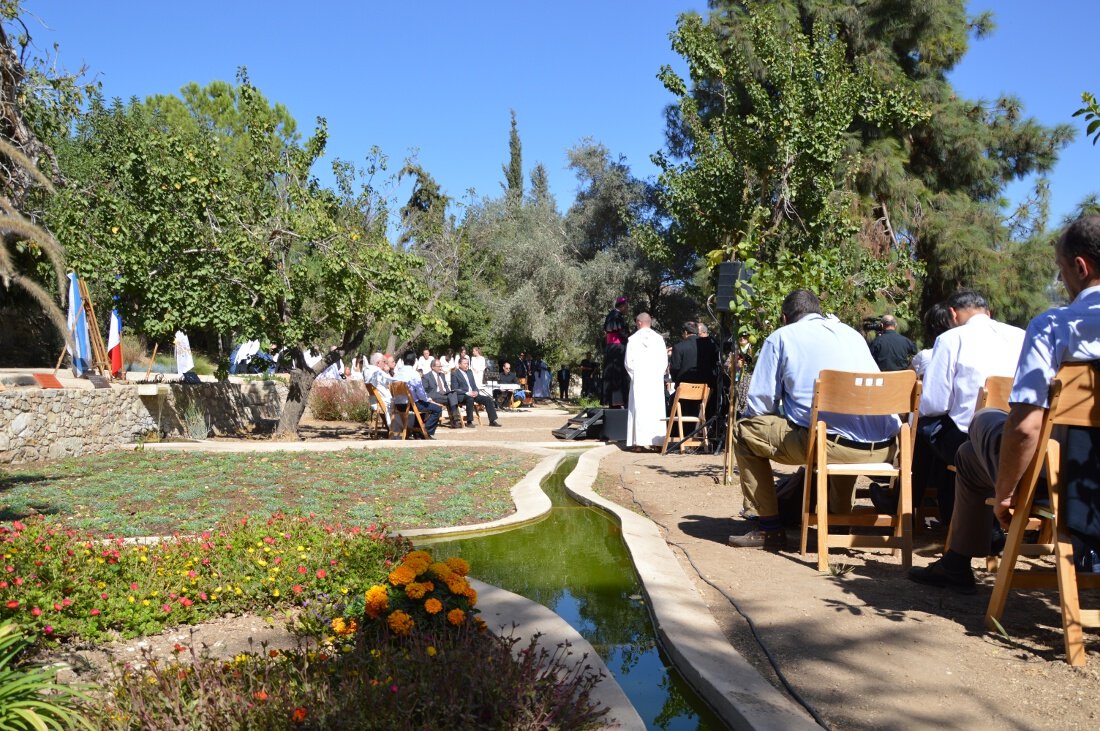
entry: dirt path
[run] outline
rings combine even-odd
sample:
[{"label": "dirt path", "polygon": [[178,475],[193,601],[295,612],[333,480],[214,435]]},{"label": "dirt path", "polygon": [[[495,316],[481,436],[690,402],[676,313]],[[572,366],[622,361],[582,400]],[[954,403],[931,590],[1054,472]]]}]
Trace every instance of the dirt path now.
[{"label": "dirt path", "polygon": [[[777,686],[781,682],[761,646],[766,647],[786,680],[832,729],[948,728],[1093,729],[1100,727],[1100,640],[1096,632],[1085,633],[1091,661],[1085,669],[1072,668],[1063,661],[1060,619],[1051,594],[1014,595],[1003,620],[1010,639],[984,632],[983,619],[993,576],[983,575],[978,593],[970,597],[923,587],[905,579],[898,560],[885,553],[835,550],[836,575],[818,573],[814,553],[803,560],[796,551],[777,555],[726,546],[728,535],[748,531],[748,523],[735,517],[742,504],[738,486],[722,486],[722,457],[641,454],[622,451],[603,460],[597,490],[606,497],[644,513],[658,523],[700,592],[732,644]],[[913,559],[917,566],[931,561],[931,536]]]}]

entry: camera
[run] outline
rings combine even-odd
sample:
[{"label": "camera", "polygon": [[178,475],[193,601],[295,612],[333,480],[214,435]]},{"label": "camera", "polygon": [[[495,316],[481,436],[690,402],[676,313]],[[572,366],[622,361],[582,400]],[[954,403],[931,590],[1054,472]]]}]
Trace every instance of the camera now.
[{"label": "camera", "polygon": [[864,317],[862,321],[862,330],[865,332],[881,332],[883,329],[882,317],[878,316],[870,316],[868,317]]}]

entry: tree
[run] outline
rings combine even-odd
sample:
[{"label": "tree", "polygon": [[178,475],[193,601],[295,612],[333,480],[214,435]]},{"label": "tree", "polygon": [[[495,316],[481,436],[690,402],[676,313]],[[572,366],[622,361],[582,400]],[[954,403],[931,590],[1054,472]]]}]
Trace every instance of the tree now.
[{"label": "tree", "polygon": [[[668,162],[700,156],[713,166],[700,165],[694,190],[730,190],[719,182],[732,174],[705,144],[696,150],[695,119],[716,129],[759,99],[750,93],[757,81],[771,81],[776,59],[766,43],[762,54],[757,43],[759,19],[765,13],[781,50],[789,43],[794,64],[807,53],[829,61],[837,82],[847,76],[864,91],[846,127],[826,112],[844,109],[828,96],[804,96],[812,125],[834,123],[826,137],[787,136],[798,145],[817,138],[825,145],[813,154],[839,149],[840,168],[816,196],[837,214],[816,220],[845,223],[831,241],[843,244],[833,262],[852,272],[852,264],[884,266],[892,281],[874,291],[867,276],[860,276],[843,290],[890,303],[905,310],[905,288],[894,291],[900,273],[912,263],[923,265],[910,272],[926,305],[941,299],[962,284],[983,289],[1000,310],[1026,311],[1044,296],[1048,264],[1037,278],[1023,266],[1045,225],[1046,211],[1041,179],[1035,196],[1007,219],[1000,209],[1002,191],[1009,182],[1050,169],[1061,146],[1073,136],[1067,127],[1046,128],[1023,115],[1018,101],[1006,96],[991,104],[961,99],[945,77],[965,53],[971,32],[982,36],[993,28],[989,15],[967,18],[962,0],[872,0],[868,2],[813,0],[779,0],[767,3],[718,0],[706,28],[711,40],[695,42],[692,85],[675,88],[682,100],[670,116]],[[720,226],[709,233],[759,236],[773,219],[763,214],[758,219],[740,215],[752,227]],[[677,201],[689,228],[697,218],[706,222],[706,207],[694,218],[689,214],[699,202],[688,196]],[[824,207],[794,207],[802,221]],[[769,130],[761,134],[761,150],[778,138]],[[744,70],[741,77],[722,77],[735,64]],[[813,282],[817,266],[794,279]],[[728,193],[729,204],[738,207],[737,193]],[[835,63],[838,51],[847,67]],[[819,246],[826,238],[815,231]],[[851,243],[871,253],[870,259]]]},{"label": "tree", "polygon": [[1085,91],[1082,95],[1082,102],[1084,106],[1075,112],[1072,116],[1085,116],[1083,121],[1087,123],[1085,135],[1092,138],[1094,146],[1100,139],[1100,104],[1094,95]]},{"label": "tree", "polygon": [[[290,391],[277,432],[295,433],[317,373],[358,347],[368,330],[380,321],[410,327],[421,319],[417,304],[428,295],[412,272],[417,260],[386,240],[386,209],[368,184],[356,194],[352,175],[345,175],[339,191],[323,190],[309,173],[324,149],[327,134],[323,118],[310,138],[300,143],[287,133],[277,108],[271,106],[242,70],[235,93],[216,95],[233,103],[221,108],[213,125],[197,103],[188,117],[162,98],[149,103],[94,102],[59,155],[66,173],[76,182],[50,210],[54,221],[72,243],[73,264],[104,290],[119,294],[121,307],[142,332],[161,339],[176,329],[207,328],[245,338],[257,338],[283,352],[291,377]],[[304,350],[324,336],[334,338],[338,345],[311,369],[305,365]]]},{"label": "tree", "polygon": [[511,198],[517,201],[522,199],[523,193],[522,148],[518,131],[515,111],[511,110],[511,126],[509,138],[509,163],[502,167],[505,177],[505,192]]}]

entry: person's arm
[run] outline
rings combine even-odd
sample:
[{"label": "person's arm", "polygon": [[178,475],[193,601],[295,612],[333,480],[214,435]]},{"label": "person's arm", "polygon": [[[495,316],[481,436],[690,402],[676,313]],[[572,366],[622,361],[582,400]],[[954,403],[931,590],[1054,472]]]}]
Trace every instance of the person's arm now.
[{"label": "person's arm", "polygon": [[1011,520],[1011,509],[1017,487],[1036,451],[1044,415],[1044,409],[1038,406],[1023,404],[1012,404],[1003,432],[995,488],[996,503],[994,513],[1000,523],[1007,528]]},{"label": "person's arm", "polygon": [[949,413],[955,378],[955,352],[942,340],[938,338],[922,379],[922,390],[919,410],[920,416],[935,416]]},{"label": "person's arm", "polygon": [[770,339],[765,341],[753,371],[746,402],[745,413],[747,417],[778,413],[778,404],[782,388],[778,348],[775,342]]}]

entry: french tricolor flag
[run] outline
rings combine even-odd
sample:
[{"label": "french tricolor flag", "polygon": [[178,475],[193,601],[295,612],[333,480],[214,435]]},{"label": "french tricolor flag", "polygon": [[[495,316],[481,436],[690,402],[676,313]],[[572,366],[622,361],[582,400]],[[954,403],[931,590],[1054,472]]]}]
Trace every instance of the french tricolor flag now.
[{"label": "french tricolor flag", "polygon": [[111,313],[108,337],[107,349],[110,362],[110,370],[112,376],[117,376],[122,369],[121,336],[122,325],[120,316],[114,308]]}]

